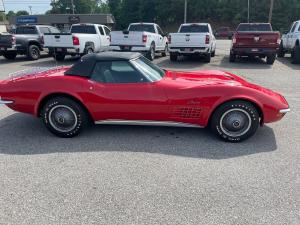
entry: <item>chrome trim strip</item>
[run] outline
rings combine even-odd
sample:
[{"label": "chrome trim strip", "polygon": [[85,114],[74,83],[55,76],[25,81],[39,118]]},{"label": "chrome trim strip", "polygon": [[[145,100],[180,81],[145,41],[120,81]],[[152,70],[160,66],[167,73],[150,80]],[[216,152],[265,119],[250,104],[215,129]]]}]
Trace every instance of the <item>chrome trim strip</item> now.
[{"label": "chrome trim strip", "polygon": [[0,105],[5,104],[11,104],[15,101],[5,100],[1,100],[1,97],[0,99]]},{"label": "chrome trim strip", "polygon": [[282,109],[278,111],[283,114],[290,112],[292,110],[289,108],[287,109]]},{"label": "chrome trim strip", "polygon": [[131,125],[150,126],[161,126],[180,127],[189,127],[198,128],[202,128],[204,127],[195,124],[183,123],[179,122],[167,121],[157,121],[139,120],[104,120],[100,121],[96,121],[95,124],[108,125]]}]

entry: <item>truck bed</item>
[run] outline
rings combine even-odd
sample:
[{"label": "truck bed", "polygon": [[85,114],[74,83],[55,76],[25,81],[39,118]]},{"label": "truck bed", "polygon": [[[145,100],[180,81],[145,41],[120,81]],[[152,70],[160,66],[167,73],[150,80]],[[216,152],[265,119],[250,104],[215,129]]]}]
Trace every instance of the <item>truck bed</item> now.
[{"label": "truck bed", "polygon": [[45,34],[44,37],[44,46],[47,47],[55,47],[53,48],[59,47],[70,48],[74,47],[73,44],[73,35],[70,33],[59,33],[55,34],[51,33],[53,34]]},{"label": "truck bed", "polygon": [[210,34],[208,33],[172,33],[170,34],[171,38],[170,48],[175,47],[204,47],[208,44],[204,43],[206,42],[206,36]]}]

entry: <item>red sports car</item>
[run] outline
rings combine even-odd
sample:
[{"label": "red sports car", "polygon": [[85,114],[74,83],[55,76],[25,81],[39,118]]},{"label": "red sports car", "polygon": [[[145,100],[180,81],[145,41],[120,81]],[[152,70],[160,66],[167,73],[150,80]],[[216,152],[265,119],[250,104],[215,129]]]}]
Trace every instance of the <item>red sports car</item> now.
[{"label": "red sports car", "polygon": [[161,126],[206,127],[210,126],[213,132],[226,141],[237,142],[247,139],[255,133],[259,125],[280,120],[289,110],[289,105],[282,95],[254,84],[249,83],[243,79],[227,72],[217,71],[205,71],[179,72],[164,70],[153,64],[138,53],[124,53],[108,52],[104,53],[87,55],[71,67],[61,67],[42,71],[37,70],[29,74],[23,72],[13,75],[8,79],[0,82],[0,103],[6,105],[13,110],[34,115],[41,118],[46,126],[51,132],[60,137],[72,137],[79,134],[86,125],[91,121],[97,124],[155,125]]}]

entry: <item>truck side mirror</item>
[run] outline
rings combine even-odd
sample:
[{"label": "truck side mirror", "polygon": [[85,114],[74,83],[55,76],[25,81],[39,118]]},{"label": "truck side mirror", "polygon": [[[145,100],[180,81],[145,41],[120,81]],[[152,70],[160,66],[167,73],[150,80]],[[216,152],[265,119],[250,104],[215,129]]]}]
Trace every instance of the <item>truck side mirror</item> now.
[{"label": "truck side mirror", "polygon": [[125,29],[127,30],[123,30],[123,34],[129,34],[129,30]]}]

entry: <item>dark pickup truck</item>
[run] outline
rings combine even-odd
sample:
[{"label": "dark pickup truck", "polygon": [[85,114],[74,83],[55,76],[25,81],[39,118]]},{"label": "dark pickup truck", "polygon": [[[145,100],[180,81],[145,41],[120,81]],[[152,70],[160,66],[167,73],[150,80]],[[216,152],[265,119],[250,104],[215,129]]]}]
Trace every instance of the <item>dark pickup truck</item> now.
[{"label": "dark pickup truck", "polygon": [[254,57],[267,58],[266,63],[272,65],[275,61],[280,42],[280,32],[273,32],[271,24],[267,23],[241,23],[237,28],[233,35],[232,42],[232,46],[230,52],[230,59],[229,57],[230,62],[234,62],[238,56],[245,56]]},{"label": "dark pickup truck", "polygon": [[[27,55],[28,58],[32,60],[36,60],[40,58],[40,52],[44,50],[44,40],[43,35],[46,33],[61,33],[57,28],[51,26],[41,25],[25,25],[17,27],[15,34],[4,34],[0,35],[0,55],[3,55],[7,59],[11,59],[9,60],[15,59],[17,55]],[[49,50],[50,55],[52,50]]]}]

